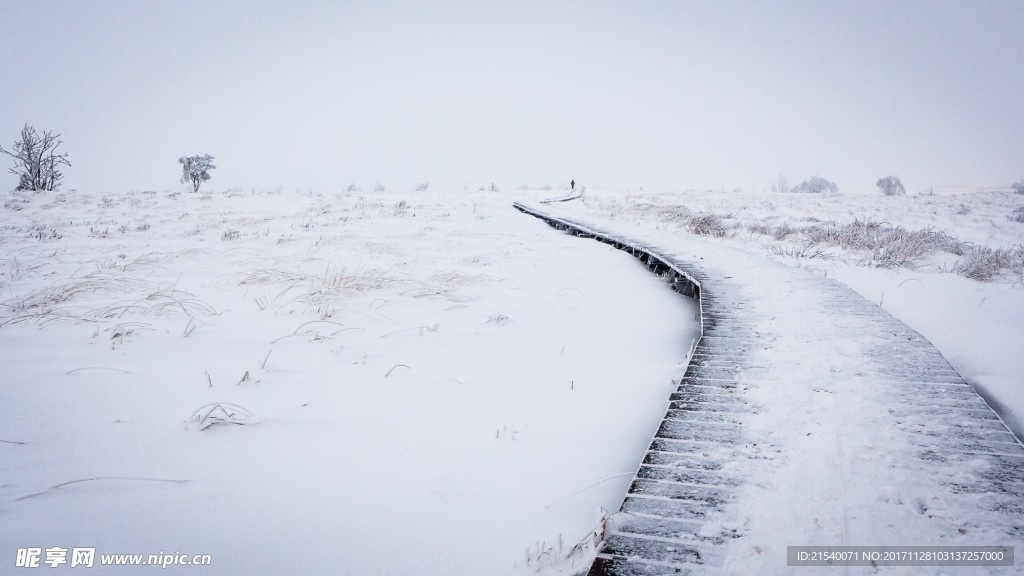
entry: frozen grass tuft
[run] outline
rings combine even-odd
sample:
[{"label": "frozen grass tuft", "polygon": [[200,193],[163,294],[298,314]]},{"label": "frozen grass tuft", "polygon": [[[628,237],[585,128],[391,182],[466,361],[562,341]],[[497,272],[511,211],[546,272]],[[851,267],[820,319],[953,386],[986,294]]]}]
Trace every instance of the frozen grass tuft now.
[{"label": "frozen grass tuft", "polygon": [[[93,272],[80,279],[71,280],[61,285],[35,291],[0,302],[0,317],[11,316],[0,322],[0,326],[32,320],[43,323],[55,320],[65,320],[94,322],[105,319],[139,315],[145,316],[156,315],[169,311],[180,311],[191,317],[197,314],[212,315],[217,311],[188,292],[171,288],[155,289],[151,283],[137,279],[123,277],[101,272]],[[108,294],[130,294],[133,298],[90,309],[71,309],[60,305],[83,296],[107,295]]]},{"label": "frozen grass tuft", "polygon": [[700,213],[691,217],[686,225],[689,231],[698,235],[705,235],[715,237],[724,237],[728,230],[723,222],[723,218],[717,214],[705,213]]},{"label": "frozen grass tuft", "polygon": [[747,223],[746,228],[751,234],[770,235],[771,233],[771,226],[764,222],[757,222],[753,223]]},{"label": "frozen grass tuft", "polygon": [[188,430],[204,430],[214,425],[222,424],[245,425],[255,423],[254,415],[248,410],[235,404],[227,403],[212,403],[201,407],[192,413],[187,423]]},{"label": "frozen grass tuft", "polygon": [[861,250],[871,252],[869,256],[860,261],[864,265],[883,268],[915,267],[919,260],[937,251],[943,251],[956,254],[963,250],[963,245],[958,240],[943,233],[927,229],[910,231],[900,226],[894,226],[874,221],[857,219],[850,223],[842,226],[830,224],[805,227],[799,231],[806,242],[812,245],[819,244],[831,245],[847,250]]},{"label": "frozen grass tuft", "polygon": [[1024,274],[1024,246],[1018,245],[1008,249],[993,249],[986,247],[972,246],[965,250],[962,256],[953,266],[951,271],[971,279],[979,281],[990,281],[999,277],[1004,271],[1008,270],[1018,275]]},{"label": "frozen grass tuft", "polygon": [[1013,210],[1014,211],[1008,216],[1008,220],[1012,222],[1024,223],[1024,205]]},{"label": "frozen grass tuft", "polygon": [[937,247],[933,233],[927,230],[909,231],[900,226],[882,232],[873,238],[872,254],[864,261],[867,266],[882,268],[914,268],[920,259],[934,252]]},{"label": "frozen grass tuft", "polygon": [[239,285],[246,286],[281,283],[293,284],[308,281],[312,278],[308,275],[302,274],[279,269],[258,269],[245,273],[238,281]]},{"label": "frozen grass tuft", "polygon": [[409,211],[410,207],[406,200],[400,200],[391,207],[390,212],[392,216],[401,217],[407,215]]},{"label": "frozen grass tuft", "polygon": [[664,221],[681,222],[687,222],[693,213],[688,209],[682,206],[675,207],[665,208],[658,211],[659,218]]},{"label": "frozen grass tuft", "polygon": [[581,539],[570,548],[566,550],[561,533],[553,544],[539,541],[527,548],[524,554],[525,567],[536,573],[581,575],[587,573],[597,554],[603,545],[610,515],[604,508],[598,510],[598,516],[597,527]]},{"label": "frozen grass tuft", "polygon": [[382,288],[394,282],[396,279],[382,270],[374,269],[364,269],[358,268],[350,273],[344,268],[338,272],[328,272],[314,280],[314,288],[320,292],[334,294],[348,292],[362,292]]},{"label": "frozen grass tuft", "polygon": [[323,319],[330,317],[333,313],[331,306],[335,298],[342,296],[374,290],[383,288],[395,282],[396,278],[381,270],[356,268],[352,273],[343,268],[341,271],[335,272],[328,271],[322,276],[311,277],[308,282],[308,291],[297,299],[303,303],[317,308],[319,316]]},{"label": "frozen grass tuft", "polygon": [[[791,245],[772,244],[768,248],[769,253],[779,256],[798,258],[830,258],[833,254],[814,248],[818,246],[832,246],[845,251],[856,251],[868,253],[857,260],[860,265],[879,268],[915,268],[924,259],[936,253],[950,254],[962,257],[949,271],[980,281],[991,280],[1008,269],[1020,275],[1024,266],[1024,248],[1003,249],[995,250],[979,247],[948,234],[928,228],[913,230],[867,219],[857,219],[841,226],[833,222],[818,222],[808,226],[794,227],[784,222],[772,225],[767,217],[764,221],[746,225],[748,231],[781,240],[790,239]],[[1013,212],[1024,223],[1024,206]]]},{"label": "frozen grass tuft", "polygon": [[769,253],[778,256],[799,259],[812,259],[816,258],[823,259],[830,259],[833,255],[811,244],[805,242],[794,246],[785,247],[780,245],[774,244],[768,248]]},{"label": "frozen grass tuft", "polygon": [[770,233],[775,240],[782,240],[791,235],[795,231],[786,223],[784,222],[772,228]]},{"label": "frozen grass tuft", "polygon": [[998,252],[986,247],[970,247],[952,267],[953,272],[974,280],[983,281],[988,281],[998,276],[1002,268],[1002,260]]},{"label": "frozen grass tuft", "polygon": [[448,288],[490,281],[490,277],[483,275],[470,275],[454,269],[449,271],[439,272],[430,276],[428,282],[432,285],[443,288]]}]

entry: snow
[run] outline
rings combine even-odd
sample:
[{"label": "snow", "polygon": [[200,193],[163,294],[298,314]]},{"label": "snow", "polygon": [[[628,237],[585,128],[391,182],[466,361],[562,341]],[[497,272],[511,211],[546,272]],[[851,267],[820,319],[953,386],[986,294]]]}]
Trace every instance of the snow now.
[{"label": "snow", "polygon": [[[4,215],[1,241],[4,302],[0,340],[5,374],[0,396],[0,564],[13,567],[18,547],[94,547],[99,554],[211,554],[215,573],[498,574],[525,571],[527,547],[543,553],[561,540],[566,551],[596,528],[599,509],[616,510],[655,428],[697,328],[694,303],[680,298],[624,253],[573,241],[510,209],[511,197],[498,194],[375,193],[371,194],[235,193],[19,194]],[[238,411],[239,424],[211,424],[203,416],[227,416],[215,405]],[[198,574],[210,568],[171,566],[167,570]],[[96,573],[120,573],[125,567],[95,567]]]},{"label": "snow", "polygon": [[[559,195],[552,191],[368,193],[239,192],[11,195],[0,224],[0,363],[0,565],[12,566],[18,547],[95,547],[98,554],[211,553],[217,574],[272,573],[435,574],[532,573],[538,552],[570,548],[596,528],[600,509],[616,511],[656,428],[697,330],[694,304],[672,292],[628,255],[603,244],[562,235],[511,208],[511,201]],[[1024,401],[1022,277],[1009,270],[987,283],[949,273],[958,256],[939,252],[918,259],[916,268],[871,269],[865,251],[827,247],[829,258],[792,257],[801,237],[775,238],[746,229],[747,224],[877,221],[913,229],[929,227],[979,245],[1007,249],[1024,242],[1024,225],[1005,220],[1023,198],[997,191],[931,196],[614,191],[588,189],[580,199],[544,208],[603,225],[716,266],[741,270],[730,290],[756,295],[760,278],[786,278],[790,272],[838,279],[927,337],[1020,435]],[[966,527],[968,539],[999,538],[1002,528],[957,500],[933,499],[929,482],[907,470],[908,448],[887,436],[869,396],[841,378],[813,397],[800,394],[836,366],[853,366],[859,357],[837,325],[808,326],[792,313],[814,292],[797,292],[768,306],[764,327],[801,336],[808,348],[766,347],[756,363],[787,367],[788,388],[762,382],[748,390],[753,410],[743,423],[767,439],[759,450],[786,447],[786,457],[768,461],[768,475],[744,486],[737,500],[747,507],[702,527],[706,534],[743,534],[729,549],[726,568],[733,573],[780,573],[778,551],[795,544],[888,544],[908,533],[930,544],[956,541],[956,526]],[[679,207],[726,216],[722,238],[693,235],[679,216]],[[574,573],[587,559],[541,563],[547,573]],[[204,425],[218,402],[242,423]],[[739,477],[755,468],[744,460],[726,467]],[[171,573],[208,573],[210,568],[171,566]],[[901,470],[880,486],[874,471]],[[125,567],[96,567],[96,573],[122,573]]]},{"label": "snow", "polygon": [[[938,408],[914,385],[914,366],[900,368],[890,349],[906,336],[879,332],[869,303],[863,313],[832,302],[826,279],[839,279],[931,339],[965,378],[983,392],[1011,426],[1022,411],[1019,359],[1012,354],[1022,343],[1020,272],[1007,270],[993,282],[983,283],[953,275],[950,256],[930,254],[914,269],[885,270],[862,266],[871,260],[861,251],[831,247],[831,258],[791,258],[745,226],[771,218],[796,224],[811,218],[862,218],[858,210],[910,228],[924,220],[952,235],[980,237],[956,218],[938,218],[934,200],[909,197],[886,203],[863,197],[736,194],[663,194],[587,191],[581,202],[544,206],[550,213],[614,235],[634,239],[680,262],[689,262],[716,281],[707,293],[744,307],[738,317],[754,324],[759,343],[751,348],[739,383],[746,410],[737,419],[744,431],[744,448],[713,447],[703,456],[730,457],[731,466],[723,478],[741,485],[724,511],[712,513],[693,536],[679,535],[678,543],[708,548],[705,540],[729,525],[744,536],[727,542],[724,551],[702,550],[704,559],[728,574],[784,574],[787,545],[1016,545],[1023,521],[1014,494],[1021,494],[1020,445],[1004,443],[1013,436],[990,436],[983,448],[968,447],[957,431],[969,410],[986,409],[964,397],[940,398]],[[997,223],[989,214],[1008,213],[1018,200],[1010,195],[985,193],[955,199],[987,221],[972,224],[999,230],[984,237],[1007,248],[1023,236],[1009,224]],[[692,234],[693,215],[702,212],[720,213],[724,222],[720,238]],[[974,419],[969,426],[989,433],[991,423]],[[934,567],[909,573],[948,573]],[[928,450],[938,451],[936,459],[921,458]],[[787,245],[800,246],[799,235]],[[626,543],[643,542],[627,535]]]},{"label": "snow", "polygon": [[887,197],[877,193],[799,194],[706,191],[664,192],[587,190],[583,202],[574,205],[571,213],[607,219],[640,235],[653,231],[690,235],[670,214],[679,208],[723,216],[729,231],[719,242],[751,253],[837,278],[930,340],[959,373],[987,399],[1018,437],[1024,436],[1024,357],[1017,352],[1024,347],[1024,277],[1020,268],[1006,271],[991,282],[974,281],[950,272],[961,257],[954,254],[933,254],[920,259],[916,267],[892,269],[864,266],[870,253],[824,246],[825,258],[793,258],[773,249],[799,248],[804,240],[796,233],[781,240],[749,231],[749,224],[789,225],[793,228],[818,224],[845,224],[858,220],[945,233],[963,242],[994,249],[1011,249],[1024,245],[1024,224],[1007,220],[1015,209],[1024,205],[1024,197],[1007,190],[985,190]]},{"label": "snow", "polygon": [[[582,202],[543,206],[548,213],[618,237],[635,240],[711,279],[701,292],[718,300],[719,313],[741,305],[733,318],[753,325],[752,336],[732,335],[747,351],[735,383],[745,409],[732,420],[742,432],[742,444],[701,443],[693,454],[723,464],[708,480],[717,487],[737,485],[721,505],[699,518],[696,532],[679,523],[673,532],[658,524],[648,536],[638,520],[613,516],[609,551],[623,557],[639,556],[626,565],[655,566],[660,550],[666,560],[690,568],[685,556],[665,553],[680,546],[698,549],[703,561],[727,574],[785,574],[787,545],[1016,545],[1024,524],[1020,504],[1022,447],[993,420],[981,420],[988,409],[976,396],[915,381],[955,382],[914,343],[922,358],[896,357],[915,336],[869,303],[836,285],[834,271],[880,281],[894,272],[851,268],[850,263],[865,261],[858,252],[839,252],[821,265],[817,259],[765,258],[773,250],[729,225],[722,237],[709,239],[686,231],[692,220],[678,217],[684,205],[695,211],[709,204],[685,195],[625,195],[588,190]],[[651,465],[660,478],[684,477],[683,485],[693,485],[691,468],[670,461],[690,453],[681,449],[655,454],[662,460]],[[963,309],[967,280],[935,270],[934,290],[951,292],[953,308]],[[732,207],[721,197],[713,197],[722,206],[736,208],[729,220],[742,222],[748,203],[785,200],[736,195]],[[985,337],[1019,343],[1020,326],[1001,322],[994,323],[1002,331]],[[1020,299],[994,298],[994,308],[1013,320]],[[1010,275],[990,285],[995,293],[1020,290],[1017,278]],[[714,543],[724,528],[741,537]],[[905,573],[951,573],[930,566]],[[931,297],[925,305],[934,312],[945,300]],[[982,347],[958,346],[966,356],[982,352]],[[661,503],[671,519],[678,505],[670,501]],[[902,305],[885,299],[885,310]],[[848,200],[834,196],[827,199],[839,205]],[[894,222],[912,221],[893,212]],[[1013,409],[1012,397],[998,399]],[[1013,373],[1004,374],[1012,382],[1020,383]],[[899,205],[910,213],[912,201]],[[914,273],[927,273],[923,264]]]}]

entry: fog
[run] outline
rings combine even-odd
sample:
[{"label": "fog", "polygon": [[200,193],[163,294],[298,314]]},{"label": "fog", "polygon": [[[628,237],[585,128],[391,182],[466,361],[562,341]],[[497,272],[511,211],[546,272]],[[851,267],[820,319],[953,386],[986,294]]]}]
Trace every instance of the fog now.
[{"label": "fog", "polygon": [[[103,1],[55,2],[0,0],[0,145],[9,148],[25,122],[62,133],[72,164],[65,172],[65,187],[87,190],[180,189],[178,156],[207,153],[216,157],[211,188],[341,190],[353,182],[368,191],[378,182],[393,190],[410,190],[421,181],[433,188],[559,186],[571,180],[593,187],[667,189],[765,189],[780,173],[794,183],[818,174],[849,190],[871,189],[880,176],[898,174],[911,192],[937,187],[1006,186],[1024,176],[1024,3],[1018,2],[563,2],[331,2]],[[14,188],[16,176],[0,176],[0,188]]]}]

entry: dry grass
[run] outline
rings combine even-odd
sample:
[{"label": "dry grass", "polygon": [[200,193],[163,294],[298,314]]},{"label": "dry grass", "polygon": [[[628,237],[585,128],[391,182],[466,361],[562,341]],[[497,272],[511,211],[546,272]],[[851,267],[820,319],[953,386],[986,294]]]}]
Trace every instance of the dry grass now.
[{"label": "dry grass", "polygon": [[991,281],[1001,276],[1004,271],[1010,271],[1019,276],[1024,274],[1024,246],[1018,245],[1012,248],[993,249],[986,247],[971,246],[953,266],[951,271],[971,279],[979,281]]},{"label": "dry grass", "polygon": [[935,252],[938,247],[935,243],[935,239],[929,231],[909,231],[901,227],[897,227],[882,232],[870,238],[871,250],[871,255],[862,262],[867,266],[881,268],[915,268],[919,260]]},{"label": "dry grass", "polygon": [[69,281],[61,285],[34,291],[22,296],[16,297],[0,302],[0,306],[7,310],[18,312],[45,309],[66,302],[84,294],[113,294],[124,293],[148,287],[148,283],[139,279],[121,277],[112,274],[96,272],[87,275],[81,279]]},{"label": "dry grass", "polygon": [[685,207],[679,206],[660,209],[657,213],[660,220],[671,222],[688,222],[692,215],[692,212]]},{"label": "dry grass", "polygon": [[341,271],[333,273],[329,271],[323,276],[314,279],[314,287],[320,292],[337,294],[342,293],[361,292],[383,288],[397,280],[380,269],[367,269],[357,268],[350,273],[344,267]]},{"label": "dry grass", "polygon": [[251,286],[267,284],[296,284],[312,280],[313,276],[279,269],[259,269],[243,273],[237,283],[242,286]]},{"label": "dry grass", "polygon": [[808,243],[803,243],[792,246],[783,246],[775,244],[771,245],[768,249],[769,253],[778,256],[799,259],[828,259],[832,258],[832,254]]},{"label": "dry grass", "polygon": [[185,291],[169,288],[154,291],[136,300],[117,303],[112,305],[92,310],[87,316],[94,318],[122,318],[129,314],[143,316],[159,315],[171,311],[180,311],[191,318],[197,314],[212,315],[218,313],[212,307]]},{"label": "dry grass", "polygon": [[[790,246],[772,244],[767,249],[770,254],[795,258],[827,258],[833,255],[816,247],[831,246],[845,251],[868,252],[856,262],[864,266],[892,269],[917,267],[923,259],[938,253],[945,253],[961,257],[948,271],[979,281],[988,281],[996,278],[1008,270],[1024,278],[1024,247],[1018,246],[1007,249],[995,249],[980,247],[947,234],[929,228],[914,230],[865,219],[857,219],[844,225],[829,222],[817,223],[809,226],[793,227],[787,223],[771,224],[766,221],[745,225],[749,233],[772,237],[776,240],[790,239],[795,243]],[[1024,222],[1024,206],[1015,212]]]},{"label": "dry grass", "polygon": [[322,319],[330,318],[335,312],[333,305],[337,298],[364,292],[381,289],[397,281],[394,277],[381,270],[356,268],[352,273],[343,268],[340,272],[327,272],[322,276],[312,277],[306,285],[306,292],[298,297],[297,300],[315,309],[318,316]]},{"label": "dry grass", "polygon": [[[158,289],[142,294],[137,298],[94,308],[71,308],[61,305],[73,296],[87,292],[94,294],[108,293],[116,286],[130,280],[119,278],[107,283],[79,282],[61,289],[42,291],[31,294],[28,299],[17,299],[2,303],[4,315],[10,315],[0,326],[34,320],[44,324],[52,321],[63,320],[92,322],[138,316],[153,316],[180,311],[191,318],[197,314],[212,315],[217,313],[215,309],[187,292],[172,288]],[[145,287],[141,282],[132,286]]]},{"label": "dry grass", "polygon": [[728,230],[723,221],[723,217],[717,214],[705,213],[700,213],[689,218],[689,220],[686,225],[688,230],[692,233],[699,235],[705,235],[715,237],[724,237]]},{"label": "dry grass", "polygon": [[244,425],[255,423],[255,417],[250,411],[238,405],[229,403],[214,403],[200,407],[191,414],[187,422],[188,430],[204,430],[212,426],[221,424]]},{"label": "dry grass", "polygon": [[649,205],[639,205],[640,212],[652,211],[661,222],[680,224],[687,230],[694,234],[715,237],[724,237],[732,227],[728,226],[725,222],[732,215],[706,212],[699,212],[695,213],[683,206],[660,207]]},{"label": "dry grass", "polygon": [[1010,222],[1024,223],[1024,205],[1013,210],[1008,219]]},{"label": "dry grass", "polygon": [[834,246],[846,250],[870,251],[870,255],[860,260],[862,265],[884,268],[915,267],[920,260],[938,251],[954,252],[962,249],[962,243],[946,234],[928,229],[910,231],[901,226],[894,226],[874,221],[857,219],[843,226],[832,224],[808,226],[798,230],[806,242],[813,246],[820,244]]},{"label": "dry grass", "polygon": [[492,279],[485,275],[470,275],[457,270],[448,270],[450,271],[439,272],[434,274],[428,279],[428,283],[436,287],[445,288],[467,285],[478,283],[491,281]]}]

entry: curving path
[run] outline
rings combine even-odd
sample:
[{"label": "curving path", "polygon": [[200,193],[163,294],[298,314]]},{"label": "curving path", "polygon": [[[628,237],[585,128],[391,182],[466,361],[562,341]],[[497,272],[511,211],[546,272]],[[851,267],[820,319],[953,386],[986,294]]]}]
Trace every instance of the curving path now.
[{"label": "curving path", "polygon": [[[515,203],[516,208],[570,234],[595,239],[632,253],[683,294],[700,297],[703,335],[691,353],[690,362],[619,510],[607,523],[604,545],[589,575],[790,573],[814,574],[830,568],[796,568],[786,566],[787,545],[958,545],[1013,546],[1024,542],[1024,446],[927,340],[841,283],[701,239],[661,237],[657,249],[569,214],[560,216],[552,207]],[[972,569],[972,573],[1020,573],[1021,566]]]}]

